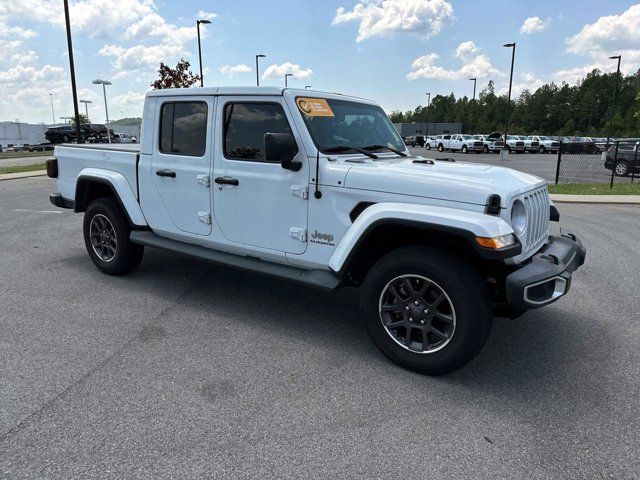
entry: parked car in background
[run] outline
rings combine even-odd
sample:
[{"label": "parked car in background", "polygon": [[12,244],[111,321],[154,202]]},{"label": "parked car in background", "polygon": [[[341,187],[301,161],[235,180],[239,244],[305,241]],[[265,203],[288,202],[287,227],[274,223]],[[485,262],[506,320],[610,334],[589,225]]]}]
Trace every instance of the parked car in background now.
[{"label": "parked car in background", "polygon": [[638,150],[640,142],[633,143],[622,143],[611,145],[606,151],[601,154],[601,157],[604,161],[604,167],[609,170],[613,170],[616,176],[627,176],[635,171],[636,174],[640,173],[640,153]]},{"label": "parked car in background", "polygon": [[425,139],[424,135],[411,135],[413,136],[408,136],[405,141],[405,144],[409,146],[416,147],[416,146],[423,147],[425,144]]},{"label": "parked car in background", "polygon": [[514,151],[517,153],[525,153],[525,144],[523,139],[516,135],[507,135],[506,142],[507,148],[509,152]]},{"label": "parked car in background", "polygon": [[530,136],[526,137],[522,137],[525,143],[525,151],[529,152],[530,153],[538,153],[540,144],[536,137]]},{"label": "parked car in background", "polygon": [[123,133],[114,133],[113,136],[113,142],[116,143],[137,143],[137,140],[135,136],[131,136],[127,134]]},{"label": "parked car in background", "polygon": [[430,136],[426,136],[425,138],[425,142],[424,147],[428,150],[430,150],[437,147],[437,143],[436,142],[437,136],[432,135]]},{"label": "parked car in background", "polygon": [[441,152],[445,150],[456,151],[461,151],[462,153],[466,153],[470,151],[474,151],[478,153],[482,152],[484,144],[481,140],[474,139],[472,135],[464,134],[455,134],[444,136],[450,138],[444,138],[439,141],[437,145],[439,151]]},{"label": "parked car in background", "polygon": [[534,135],[527,137],[526,141],[531,143],[534,142],[538,142],[538,149],[539,153],[544,153],[548,152],[555,153],[558,151],[560,145],[559,141],[555,140],[551,137],[547,136],[540,136]]},{"label": "parked car in background", "polygon": [[491,152],[498,153],[504,146],[504,142],[502,138],[502,134],[499,132],[494,132],[488,135],[480,134],[473,136],[475,140],[483,141],[483,152],[486,153]]}]

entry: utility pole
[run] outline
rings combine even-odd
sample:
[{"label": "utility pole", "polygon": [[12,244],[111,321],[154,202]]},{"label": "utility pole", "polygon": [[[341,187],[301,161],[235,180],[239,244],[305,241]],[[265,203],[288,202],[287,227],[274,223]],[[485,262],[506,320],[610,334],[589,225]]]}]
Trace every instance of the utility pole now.
[{"label": "utility pole", "polygon": [[263,54],[258,54],[256,55],[255,56],[256,76],[256,86],[259,86],[259,58],[264,58],[267,56]]},{"label": "utility pole", "polygon": [[476,88],[477,78],[470,78],[469,80],[474,81],[473,94],[471,108],[471,132],[469,133],[473,134],[474,127],[475,121],[474,117],[475,109],[475,104]]},{"label": "utility pole", "polygon": [[83,143],[81,135],[81,131],[78,107],[77,91],[76,87],[75,70],[73,54],[72,40],[71,31],[68,0],[63,0],[64,6],[65,19],[68,50],[72,91],[72,95],[75,119],[77,143]]},{"label": "utility pole", "polygon": [[210,20],[197,20],[197,29],[198,47],[199,59],[200,75],[200,79],[201,87],[205,86],[204,85],[203,80],[203,73],[202,58],[201,47],[200,24],[211,24]]},{"label": "utility pole", "polygon": [[507,139],[509,126],[510,116],[511,99],[512,85],[513,74],[515,54],[516,47],[516,43],[503,44],[503,47],[512,48],[512,53],[509,85],[508,96],[507,114],[506,118],[504,138],[504,146],[500,154],[500,160],[507,160],[508,156]]},{"label": "utility pole", "polygon": [[429,120],[430,100],[431,94],[432,93],[428,92],[424,95],[427,95],[427,102],[426,125],[426,134],[428,137],[429,133]]},{"label": "utility pole", "polygon": [[49,93],[51,106],[52,114],[53,125],[55,125],[56,124],[54,108],[53,101],[53,94],[51,93]]},{"label": "utility pole", "polygon": [[617,66],[616,75],[614,83],[614,88],[609,118],[609,124],[607,140],[607,145],[608,145],[611,137],[612,129],[612,121],[617,95],[618,83],[618,79],[620,75],[620,71],[621,55],[613,56],[609,57],[611,59],[617,59]]}]

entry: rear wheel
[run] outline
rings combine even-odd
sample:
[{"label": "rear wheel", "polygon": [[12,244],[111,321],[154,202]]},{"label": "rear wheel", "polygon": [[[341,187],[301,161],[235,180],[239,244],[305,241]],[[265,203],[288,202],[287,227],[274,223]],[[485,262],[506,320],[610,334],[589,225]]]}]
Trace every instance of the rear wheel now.
[{"label": "rear wheel", "polygon": [[430,375],[446,374],[464,366],[478,354],[488,339],[493,319],[489,292],[481,276],[468,264],[446,250],[432,247],[406,247],[390,253],[379,260],[372,268],[364,282],[361,303],[361,309],[370,337],[383,354],[402,367]]},{"label": "rear wheel", "polygon": [[425,146],[426,150],[431,150],[431,146],[428,142]]},{"label": "rear wheel", "polygon": [[627,162],[623,160],[618,160],[615,165],[615,174],[618,176],[626,176],[628,175],[630,170],[629,166]]},{"label": "rear wheel", "polygon": [[86,210],[83,223],[83,231],[86,248],[93,263],[103,272],[112,275],[121,275],[129,272],[139,265],[143,257],[144,247],[130,241],[129,237],[131,228],[124,213],[115,198],[101,198],[90,203]]},{"label": "rear wheel", "polygon": [[442,144],[438,145],[438,150],[439,152],[443,152],[444,150],[444,148]]}]

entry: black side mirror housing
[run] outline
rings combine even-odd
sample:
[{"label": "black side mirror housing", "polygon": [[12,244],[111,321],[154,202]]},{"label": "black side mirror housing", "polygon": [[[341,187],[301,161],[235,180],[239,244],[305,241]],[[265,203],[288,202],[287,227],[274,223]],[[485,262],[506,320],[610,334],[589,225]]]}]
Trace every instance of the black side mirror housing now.
[{"label": "black side mirror housing", "polygon": [[298,147],[292,134],[288,133],[265,133],[264,138],[264,143],[265,159],[269,162],[279,162],[283,168],[296,172],[302,168],[302,163],[298,161],[293,161],[298,152]]}]

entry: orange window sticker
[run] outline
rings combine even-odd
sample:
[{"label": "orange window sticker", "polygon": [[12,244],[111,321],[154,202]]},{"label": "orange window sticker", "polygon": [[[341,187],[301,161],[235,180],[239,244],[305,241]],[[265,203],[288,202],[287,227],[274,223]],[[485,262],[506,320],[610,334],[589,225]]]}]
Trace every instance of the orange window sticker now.
[{"label": "orange window sticker", "polygon": [[303,97],[297,99],[296,102],[298,107],[301,112],[308,116],[315,117],[334,117],[334,114],[326,100],[321,98],[313,98]]}]

